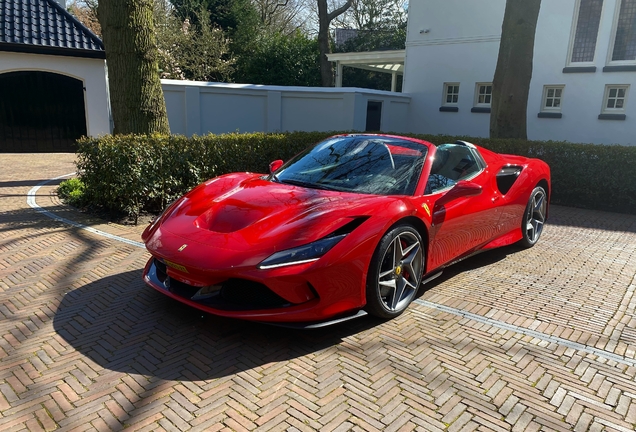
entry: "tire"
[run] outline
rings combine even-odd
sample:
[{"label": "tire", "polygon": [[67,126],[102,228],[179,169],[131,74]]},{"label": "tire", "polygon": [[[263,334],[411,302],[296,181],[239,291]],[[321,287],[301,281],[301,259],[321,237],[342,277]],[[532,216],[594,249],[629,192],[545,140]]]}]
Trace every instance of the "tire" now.
[{"label": "tire", "polygon": [[374,253],[370,265],[367,277],[366,292],[367,305],[365,309],[370,314],[380,318],[393,318],[404,312],[415,296],[421,283],[424,269],[425,253],[421,237],[415,229],[408,225],[401,225],[392,229],[384,235]]},{"label": "tire", "polygon": [[547,212],[547,194],[543,187],[539,186],[532,191],[521,222],[522,238],[519,243],[523,248],[529,248],[535,245],[540,238],[546,218]]}]

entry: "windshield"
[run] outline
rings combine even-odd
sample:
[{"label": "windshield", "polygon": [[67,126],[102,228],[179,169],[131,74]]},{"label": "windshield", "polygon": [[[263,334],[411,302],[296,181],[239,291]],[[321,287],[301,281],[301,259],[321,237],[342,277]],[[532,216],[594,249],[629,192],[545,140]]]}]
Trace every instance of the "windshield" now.
[{"label": "windshield", "polygon": [[417,184],[427,152],[427,147],[421,144],[395,138],[375,136],[346,136],[330,138],[304,151],[282,167],[269,178],[285,183],[312,188],[381,195],[412,195]]}]

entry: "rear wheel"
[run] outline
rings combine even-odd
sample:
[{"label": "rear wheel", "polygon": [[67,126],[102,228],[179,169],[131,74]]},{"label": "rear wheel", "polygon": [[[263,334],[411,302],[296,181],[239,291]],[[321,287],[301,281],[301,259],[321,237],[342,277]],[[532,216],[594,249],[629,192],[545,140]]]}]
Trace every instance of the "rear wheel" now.
[{"label": "rear wheel", "polygon": [[422,239],[417,231],[409,225],[402,225],[393,229],[384,235],[373,255],[368,274],[366,291],[367,303],[366,310],[371,314],[381,318],[392,318],[401,314],[408,306],[415,296],[421,282],[424,268],[424,252]]},{"label": "rear wheel", "polygon": [[539,239],[543,229],[544,224],[546,220],[547,210],[547,195],[545,190],[540,185],[533,190],[530,196],[522,221],[522,231],[523,237],[519,244],[527,248],[535,245]]}]

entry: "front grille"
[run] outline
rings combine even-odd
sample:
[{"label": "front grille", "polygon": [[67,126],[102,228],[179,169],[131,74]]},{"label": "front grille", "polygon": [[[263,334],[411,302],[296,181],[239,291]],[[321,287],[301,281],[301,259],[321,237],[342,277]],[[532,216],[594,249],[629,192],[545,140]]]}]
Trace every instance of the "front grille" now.
[{"label": "front grille", "polygon": [[158,259],[154,259],[154,273],[156,277],[155,281],[162,285],[165,289],[178,296],[212,308],[223,310],[249,310],[275,308],[290,306],[291,304],[268,288],[263,284],[253,281],[235,278],[229,279],[222,283],[222,289],[214,295],[204,297],[200,296],[195,299],[192,298],[199,292],[200,288],[179,281],[167,275],[167,266]]},{"label": "front grille", "polygon": [[230,279],[223,283],[221,291],[221,298],[235,305],[250,308],[263,308],[282,307],[288,305],[288,302],[269,289],[263,284],[249,280],[237,279]]},{"label": "front grille", "polygon": [[154,263],[156,270],[157,275],[159,279],[162,283],[166,280],[167,276],[167,269],[166,265],[157,259],[154,259]]},{"label": "front grille", "polygon": [[200,288],[189,285],[181,282],[173,278],[170,278],[169,285],[169,291],[181,297],[189,299],[193,296],[198,292]]}]

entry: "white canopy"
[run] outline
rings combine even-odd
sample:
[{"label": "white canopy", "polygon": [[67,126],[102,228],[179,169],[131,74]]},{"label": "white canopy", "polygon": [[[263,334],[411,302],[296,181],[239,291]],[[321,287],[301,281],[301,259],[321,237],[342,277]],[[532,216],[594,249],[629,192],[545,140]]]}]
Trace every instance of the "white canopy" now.
[{"label": "white canopy", "polygon": [[327,54],[328,60],[336,63],[336,87],[342,87],[342,67],[346,66],[368,70],[376,72],[392,73],[392,80],[391,91],[395,92],[397,84],[397,75],[404,73],[405,50],[389,50],[387,51],[355,52],[345,53],[337,53]]}]

